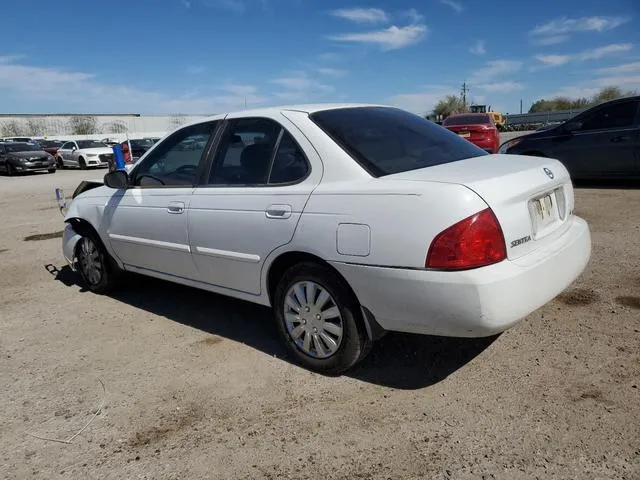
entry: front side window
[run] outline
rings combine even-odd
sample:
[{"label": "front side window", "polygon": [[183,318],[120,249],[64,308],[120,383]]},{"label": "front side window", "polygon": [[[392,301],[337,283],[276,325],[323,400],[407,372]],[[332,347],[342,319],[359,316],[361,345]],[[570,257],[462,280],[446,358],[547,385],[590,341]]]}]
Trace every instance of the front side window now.
[{"label": "front side window", "polygon": [[205,154],[206,148],[215,131],[218,122],[209,122],[188,126],[175,132],[161,143],[155,149],[132,174],[132,184],[138,186],[187,186],[195,184],[199,165]]},{"label": "front side window", "polygon": [[356,161],[373,176],[378,177],[457,161],[489,154],[452,132],[421,117],[396,108],[384,107],[356,107],[321,111],[311,115],[311,119],[323,130]]},{"label": "front side window", "polygon": [[72,150],[75,146],[74,142],[68,142],[64,144],[63,144],[61,148],[61,149],[66,150]]},{"label": "front side window", "polygon": [[263,118],[247,118],[230,121],[221,139],[210,174],[208,183],[212,185],[263,185],[267,182],[274,150],[282,129],[280,125],[271,120]]},{"label": "front side window", "polygon": [[638,102],[633,101],[629,101],[606,106],[600,109],[596,112],[586,117],[582,124],[581,131],[601,130],[606,129],[625,128],[633,126],[638,107]]}]

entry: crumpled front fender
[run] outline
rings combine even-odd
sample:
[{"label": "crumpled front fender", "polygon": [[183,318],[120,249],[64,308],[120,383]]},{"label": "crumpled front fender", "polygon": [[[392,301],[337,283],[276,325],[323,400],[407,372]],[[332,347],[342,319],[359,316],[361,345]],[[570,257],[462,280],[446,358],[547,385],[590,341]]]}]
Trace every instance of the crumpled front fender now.
[{"label": "crumpled front fender", "polygon": [[83,237],[76,232],[71,224],[67,223],[63,232],[63,254],[67,262],[71,268],[75,270],[75,256],[76,248],[78,241]]}]

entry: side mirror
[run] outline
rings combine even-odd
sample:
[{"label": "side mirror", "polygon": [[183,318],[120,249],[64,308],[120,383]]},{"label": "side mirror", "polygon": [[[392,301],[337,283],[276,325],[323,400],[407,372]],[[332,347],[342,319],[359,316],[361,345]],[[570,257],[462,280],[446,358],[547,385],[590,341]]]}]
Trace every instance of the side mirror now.
[{"label": "side mirror", "polygon": [[118,189],[126,189],[129,184],[129,179],[128,175],[125,171],[119,170],[107,173],[104,177],[104,181],[105,185],[111,188]]},{"label": "side mirror", "polygon": [[568,120],[563,126],[563,130],[567,132],[572,132],[580,130],[582,127],[582,122],[578,121],[574,121]]}]

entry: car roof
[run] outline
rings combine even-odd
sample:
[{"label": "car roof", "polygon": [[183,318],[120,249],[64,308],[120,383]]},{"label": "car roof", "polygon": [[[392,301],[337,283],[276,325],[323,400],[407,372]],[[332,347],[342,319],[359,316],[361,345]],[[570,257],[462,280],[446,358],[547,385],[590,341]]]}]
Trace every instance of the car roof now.
[{"label": "car roof", "polygon": [[484,116],[488,115],[494,112],[487,112],[485,113],[463,113],[453,114],[447,117],[448,118],[454,118],[460,116],[469,116],[471,117],[476,116],[481,117],[479,116]]},{"label": "car roof", "polygon": [[227,116],[267,116],[276,115],[286,111],[293,111],[311,114],[323,111],[347,108],[378,107],[384,107],[395,108],[386,105],[355,103],[318,103],[316,104],[299,104],[276,106],[225,112],[191,122],[188,124],[196,124],[204,121],[217,120],[223,119]]}]

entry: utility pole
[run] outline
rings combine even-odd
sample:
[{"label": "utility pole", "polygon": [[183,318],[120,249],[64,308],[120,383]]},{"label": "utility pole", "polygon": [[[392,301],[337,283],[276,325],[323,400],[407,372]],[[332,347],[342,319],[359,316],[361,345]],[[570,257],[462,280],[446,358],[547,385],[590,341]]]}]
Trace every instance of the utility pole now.
[{"label": "utility pole", "polygon": [[462,86],[461,93],[462,98],[463,102],[463,107],[466,112],[467,107],[467,103],[466,99],[467,97],[467,93],[469,90],[467,85],[465,81]]},{"label": "utility pole", "polygon": [[524,100],[520,99],[520,114],[524,113],[523,112],[523,101]]}]

